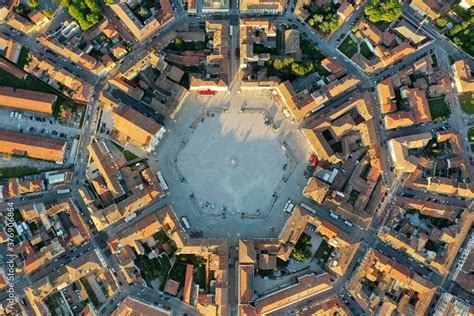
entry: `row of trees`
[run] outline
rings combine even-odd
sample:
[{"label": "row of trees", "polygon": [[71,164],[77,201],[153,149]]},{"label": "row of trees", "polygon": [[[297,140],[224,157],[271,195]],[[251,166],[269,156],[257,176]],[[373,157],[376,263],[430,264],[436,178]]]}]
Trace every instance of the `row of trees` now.
[{"label": "row of trees", "polygon": [[[464,18],[463,22],[456,24],[445,34],[452,39],[453,43],[461,47],[466,50],[469,54],[474,55],[474,8],[472,8]],[[441,20],[441,25],[446,21]],[[444,18],[440,18],[436,21],[438,25],[438,20],[442,19]]]},{"label": "row of trees", "polygon": [[97,0],[61,0],[61,4],[68,9],[69,14],[78,22],[82,30],[87,30],[95,25],[99,22],[101,16],[102,10]]}]

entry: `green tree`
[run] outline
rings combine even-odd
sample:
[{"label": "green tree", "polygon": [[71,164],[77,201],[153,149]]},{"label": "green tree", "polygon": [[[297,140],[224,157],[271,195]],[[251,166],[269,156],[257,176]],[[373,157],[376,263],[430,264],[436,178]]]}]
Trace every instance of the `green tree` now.
[{"label": "green tree", "polygon": [[290,56],[286,56],[283,61],[284,62],[284,66],[288,66],[292,64],[294,62],[294,58],[293,58]]},{"label": "green tree", "polygon": [[195,50],[203,50],[205,47],[205,43],[203,42],[196,42],[194,46]]},{"label": "green tree", "polygon": [[102,10],[97,0],[85,0],[85,5],[89,8],[91,12],[96,14],[100,14]]},{"label": "green tree", "polygon": [[180,38],[175,38],[174,42],[176,49],[180,50],[184,48],[184,43],[182,39]]},{"label": "green tree", "polygon": [[380,22],[392,22],[402,14],[402,8],[401,3],[397,0],[370,0],[366,7],[364,11],[367,17],[370,21],[375,23]]},{"label": "green tree", "polygon": [[281,59],[275,59],[273,63],[273,67],[275,70],[279,70],[283,69],[285,65],[284,64]]},{"label": "green tree", "polygon": [[333,32],[337,30],[339,26],[339,19],[337,15],[333,15],[333,16],[330,23],[330,31]]},{"label": "green tree", "polygon": [[16,6],[14,10],[16,14],[20,15],[21,16],[25,14],[25,8],[24,10],[23,6],[19,5],[17,6]]},{"label": "green tree", "polygon": [[314,15],[313,17],[315,24],[323,22],[324,18],[322,15]]},{"label": "green tree", "polygon": [[312,27],[314,26],[315,22],[313,18],[311,18],[308,20],[308,24]]},{"label": "green tree", "polygon": [[446,17],[441,17],[436,20],[436,25],[441,28],[445,27],[449,21]]},{"label": "green tree", "polygon": [[45,9],[44,11],[43,9],[43,13],[48,19],[52,19],[54,14],[54,12],[50,9]]},{"label": "green tree", "polygon": [[110,6],[110,5],[114,4],[114,0],[105,0],[104,2],[105,4]]},{"label": "green tree", "polygon": [[27,0],[27,6],[31,8],[37,8],[39,5],[39,1],[37,0]]},{"label": "green tree", "polygon": [[138,13],[138,15],[142,17],[143,18],[144,18],[148,17],[149,13],[149,11],[146,7],[142,6],[143,7],[140,7],[137,13]]},{"label": "green tree", "polygon": [[86,30],[97,24],[100,20],[102,10],[97,0],[61,0],[61,4],[68,9],[69,14],[78,22],[82,30]]},{"label": "green tree", "polygon": [[309,260],[311,256],[311,252],[310,252],[307,250],[294,249],[291,255],[295,260],[300,262],[304,262]]}]

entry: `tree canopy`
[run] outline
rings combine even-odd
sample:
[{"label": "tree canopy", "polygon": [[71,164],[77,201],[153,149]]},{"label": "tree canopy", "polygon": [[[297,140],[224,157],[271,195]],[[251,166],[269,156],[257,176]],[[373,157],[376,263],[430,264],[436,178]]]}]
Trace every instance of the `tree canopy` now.
[{"label": "tree canopy", "polygon": [[365,8],[365,13],[367,17],[370,21],[375,23],[380,22],[392,22],[402,14],[402,8],[401,3],[397,0],[370,0],[370,1]]},{"label": "tree canopy", "polygon": [[311,245],[311,237],[303,233],[294,248],[291,254],[292,257],[296,260],[302,262],[310,260],[312,255],[311,251],[308,249]]},{"label": "tree canopy", "polygon": [[37,8],[39,5],[39,1],[37,0],[27,0],[27,6],[31,8]]},{"label": "tree canopy", "polygon": [[62,5],[67,8],[69,13],[79,24],[82,30],[86,30],[90,28],[99,22],[102,10],[97,0],[61,0]]}]

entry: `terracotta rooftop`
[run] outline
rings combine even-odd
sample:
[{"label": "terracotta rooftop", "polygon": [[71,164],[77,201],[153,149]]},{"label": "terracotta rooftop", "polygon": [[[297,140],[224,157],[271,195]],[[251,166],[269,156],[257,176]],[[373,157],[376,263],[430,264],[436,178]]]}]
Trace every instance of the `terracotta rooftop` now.
[{"label": "terracotta rooftop", "polygon": [[453,65],[454,72],[455,76],[454,77],[456,86],[459,93],[466,92],[474,92],[474,78],[471,73],[471,70],[465,60],[457,60]]},{"label": "terracotta rooftop", "polygon": [[0,130],[0,152],[8,153],[18,155],[25,155],[29,157],[46,160],[49,160],[62,163],[63,158],[66,145],[66,140],[55,139],[31,135],[10,131]]},{"label": "terracotta rooftop", "polygon": [[57,95],[21,89],[15,89],[8,87],[0,87],[0,107],[6,107],[12,109],[22,110],[34,112],[42,114],[52,115],[52,105],[57,100]]},{"label": "terracotta rooftop", "polygon": [[136,298],[131,297],[127,297],[122,300],[120,305],[112,311],[111,316],[122,316],[126,315],[131,316],[147,316],[151,315],[156,316],[171,316],[171,311],[166,310],[163,308],[149,303],[143,302]]},{"label": "terracotta rooftop", "polygon": [[258,314],[266,314],[280,309],[288,305],[308,298],[314,295],[330,289],[333,287],[328,274],[325,273],[320,275],[310,274],[305,275],[298,278],[298,283],[271,294],[260,299],[255,302],[256,310]]},{"label": "terracotta rooftop", "polygon": [[138,144],[143,147],[149,146],[153,141],[161,128],[161,125],[149,118],[142,115],[142,114],[127,106],[121,106],[113,110],[112,114],[112,118],[114,122],[114,128],[125,135],[129,137]]}]

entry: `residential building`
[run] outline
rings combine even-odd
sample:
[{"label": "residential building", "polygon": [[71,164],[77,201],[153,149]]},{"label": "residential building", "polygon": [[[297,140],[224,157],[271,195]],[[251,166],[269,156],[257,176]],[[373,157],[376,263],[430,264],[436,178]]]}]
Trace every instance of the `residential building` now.
[{"label": "residential building", "polygon": [[26,78],[27,75],[28,74],[16,67],[14,65],[7,61],[3,59],[0,59],[0,69],[1,69],[7,72],[13,76],[18,79],[22,79],[22,80]]},{"label": "residential building", "polygon": [[447,292],[444,292],[439,299],[434,308],[434,312],[433,316],[448,316],[452,315],[461,316],[467,316],[471,315],[471,307],[453,295]]},{"label": "residential building", "polygon": [[123,23],[138,41],[142,43],[153,36],[167,23],[174,20],[173,10],[172,9],[169,0],[160,0],[160,9],[155,11],[157,13],[142,23],[130,8],[127,2],[123,1],[110,5],[110,7],[116,15]]},{"label": "residential building", "polygon": [[119,168],[108,147],[104,140],[93,140],[91,144],[87,147],[90,155],[93,160],[93,162],[97,167],[100,173],[104,179],[108,188],[112,194],[115,199],[125,194],[124,190],[121,185],[119,181],[120,173]]},{"label": "residential building", "polygon": [[[59,288],[64,288],[68,287],[72,291],[73,283],[77,290],[83,290],[82,282],[76,282],[83,278],[92,277],[102,284],[107,296],[112,296],[117,289],[117,286],[111,273],[108,268],[104,267],[96,251],[92,250],[86,252],[70,261],[66,262],[64,266],[60,267],[48,275],[34,282],[30,285],[25,287],[24,291],[28,304],[31,308],[30,310],[32,314],[37,316],[49,314],[51,313],[47,305],[44,301],[52,294],[58,291]],[[84,290],[83,294],[85,297],[88,293]]]},{"label": "residential building", "polygon": [[63,164],[64,155],[67,143],[65,140],[48,138],[44,137],[31,135],[5,130],[0,130],[0,152],[17,155],[39,159],[53,161],[59,164]]},{"label": "residential building", "polygon": [[230,80],[229,75],[229,59],[228,55],[229,51],[230,36],[229,25],[227,21],[210,21],[206,20],[205,25],[206,34],[212,41],[212,46],[211,53],[206,56],[205,63],[207,76],[190,75],[190,90],[196,91],[197,90],[227,91]]},{"label": "residential building", "polygon": [[[437,290],[437,286],[431,282],[425,279],[405,266],[400,264],[372,249],[366,255],[359,268],[353,276],[348,287],[349,292],[362,309],[369,313],[384,315],[389,315],[393,313],[406,314],[421,315],[425,314]],[[392,298],[398,297],[397,302]]]},{"label": "residential building", "polygon": [[107,65],[102,64],[102,63],[90,55],[79,49],[75,47],[70,47],[59,42],[52,35],[48,35],[37,38],[42,44],[58,54],[59,54],[97,75],[102,76],[106,74],[111,68],[115,67],[115,63],[110,63]]},{"label": "residential building", "polygon": [[31,52],[30,53],[30,62],[25,66],[25,70],[34,76],[46,82],[59,90],[64,94],[72,99],[76,102],[84,104],[88,103],[93,93],[93,86],[89,83],[76,76],[64,69],[55,65],[50,62]]},{"label": "residential building", "polygon": [[57,99],[56,95],[47,93],[27,90],[21,89],[16,89],[9,87],[0,87],[0,107],[5,107],[13,110],[17,110],[28,111],[48,115],[52,115],[52,108]]},{"label": "residential building", "polygon": [[[439,274],[443,275],[448,273],[456,257],[463,242],[468,234],[474,218],[474,213],[464,209],[455,207],[444,209],[442,205],[438,205],[424,200],[420,201],[397,197],[392,207],[392,211],[384,226],[380,231],[378,235],[381,240],[404,252],[408,255],[420,262],[428,266]],[[424,225],[413,225],[409,219],[414,219],[412,215],[417,212],[421,213],[420,220]],[[442,225],[436,224],[440,222],[444,223]]]},{"label": "residential building", "polygon": [[24,33],[29,33],[35,30],[35,25],[33,24],[27,19],[15,13],[12,13],[7,20],[6,24]]},{"label": "residential building", "polygon": [[411,0],[410,7],[422,16],[427,16],[431,18],[431,19],[435,19],[446,13],[449,9],[450,5],[441,0]]},{"label": "residential building", "polygon": [[114,124],[115,133],[111,136],[122,144],[129,143],[143,149],[146,151],[150,151],[155,148],[155,147],[162,137],[165,131],[165,129],[159,124],[153,120],[144,116],[138,112],[126,106],[122,105],[112,111],[112,117]]},{"label": "residential building", "polygon": [[468,64],[465,60],[459,60],[455,61],[452,67],[454,75],[454,80],[456,87],[458,93],[470,92],[474,92],[474,77],[471,72],[471,70]]},{"label": "residential building", "polygon": [[271,38],[276,38],[276,25],[269,20],[254,20],[240,19],[240,68],[247,68],[248,64],[253,62],[257,62],[263,57],[258,54],[254,54],[253,47],[254,43],[260,43],[268,40]]},{"label": "residential building", "polygon": [[310,145],[311,151],[315,153],[320,163],[316,168],[314,173],[303,190],[304,195],[324,205],[350,221],[363,228],[368,227],[373,217],[375,210],[382,200],[387,189],[382,179],[383,162],[381,155],[380,141],[376,132],[375,122],[372,112],[370,94],[366,92],[350,99],[346,102],[315,114],[306,119],[302,131]]},{"label": "residential building", "polygon": [[9,60],[14,63],[17,63],[20,55],[21,50],[23,46],[19,43],[10,38],[3,34],[0,34],[0,51],[3,51],[3,55]]},{"label": "residential building", "polygon": [[355,10],[353,4],[347,1],[344,1],[338,9],[337,12],[338,17],[339,15],[339,24],[341,24],[351,16],[354,11]]},{"label": "residential building", "polygon": [[114,316],[130,315],[141,316],[149,315],[160,316],[168,316],[172,315],[171,311],[162,307],[152,304],[148,302],[142,301],[138,298],[132,297],[125,297],[116,308],[112,311],[111,315]]},{"label": "residential building", "polygon": [[387,143],[387,148],[390,154],[395,167],[407,172],[413,172],[417,168],[420,163],[421,157],[409,153],[409,149],[421,148],[427,145],[432,138],[432,134],[428,132],[426,133],[416,134],[408,136],[390,139]]},{"label": "residential building", "polygon": [[204,0],[202,4],[202,11],[203,13],[216,12],[225,12],[229,11],[230,5],[230,1],[228,0]]},{"label": "residential building", "polygon": [[42,12],[38,11],[33,11],[28,14],[28,18],[39,28],[43,27],[49,20]]},{"label": "residential building", "polygon": [[[258,315],[265,314],[276,311],[289,305],[306,299],[312,296],[331,289],[332,288],[332,284],[328,275],[325,273],[320,275],[308,274],[298,277],[296,284],[286,287],[282,290],[261,298],[255,301],[255,311],[254,315]],[[248,305],[249,307],[246,306],[244,310],[249,314],[252,315],[252,313],[248,313],[247,310],[253,310],[253,306]]]},{"label": "residential building", "polygon": [[474,0],[461,0],[459,3],[459,4],[462,8],[466,9],[466,10],[471,8],[474,4]]},{"label": "residential building", "polygon": [[297,316],[308,316],[319,315],[323,316],[330,315],[349,316],[353,314],[349,309],[344,303],[338,296],[333,296],[335,297],[330,298],[311,306],[298,311],[296,313]]},{"label": "residential building", "polygon": [[34,181],[26,180],[21,180],[17,178],[11,178],[6,180],[6,182],[3,186],[3,188],[1,191],[3,195],[3,199],[7,199],[16,198],[26,194],[40,192],[45,190],[46,188],[42,180],[32,180]]},{"label": "residential building", "polygon": [[270,14],[279,14],[283,13],[286,4],[286,0],[272,0],[268,1],[262,0],[241,0],[240,3],[240,13],[247,13]]}]

